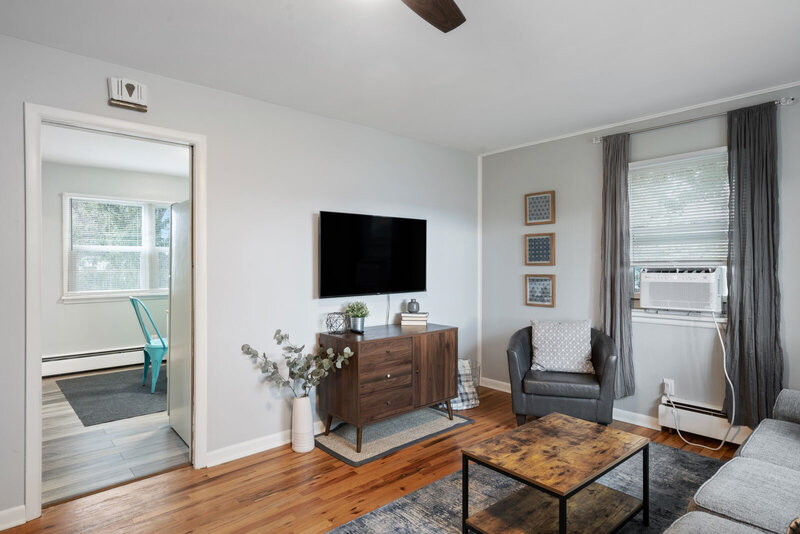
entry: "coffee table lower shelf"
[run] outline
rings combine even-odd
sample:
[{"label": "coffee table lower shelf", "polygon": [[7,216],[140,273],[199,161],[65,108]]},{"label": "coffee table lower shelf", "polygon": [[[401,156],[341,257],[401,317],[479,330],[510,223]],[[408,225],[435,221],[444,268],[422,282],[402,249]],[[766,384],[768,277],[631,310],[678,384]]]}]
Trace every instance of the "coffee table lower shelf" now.
[{"label": "coffee table lower shelf", "polygon": [[[510,534],[549,533],[559,533],[559,500],[533,487],[526,487],[467,519],[467,527],[482,534],[506,533]],[[641,500],[597,483],[594,482],[567,500],[568,533],[583,533],[587,532],[600,533],[612,532],[630,519],[641,510],[643,505]]]}]

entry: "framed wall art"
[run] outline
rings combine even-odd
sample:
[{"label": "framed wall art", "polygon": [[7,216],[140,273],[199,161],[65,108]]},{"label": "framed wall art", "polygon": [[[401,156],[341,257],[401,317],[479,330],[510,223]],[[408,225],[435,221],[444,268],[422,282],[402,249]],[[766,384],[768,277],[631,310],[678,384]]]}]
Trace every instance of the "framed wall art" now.
[{"label": "framed wall art", "polygon": [[550,224],[555,222],[555,191],[549,191],[545,192],[533,193],[525,195],[525,225]]},{"label": "framed wall art", "polygon": [[524,237],[524,255],[525,265],[534,266],[555,266],[555,233],[539,233],[537,234],[526,234]]},{"label": "framed wall art", "polygon": [[525,304],[530,306],[551,307],[555,307],[555,275],[541,275],[529,274],[525,276]]}]

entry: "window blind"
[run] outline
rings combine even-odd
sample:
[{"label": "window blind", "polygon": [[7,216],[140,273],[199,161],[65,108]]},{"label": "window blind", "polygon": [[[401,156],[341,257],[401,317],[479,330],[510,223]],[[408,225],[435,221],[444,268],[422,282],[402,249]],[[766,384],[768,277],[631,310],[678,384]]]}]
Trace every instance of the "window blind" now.
[{"label": "window blind", "polygon": [[170,211],[168,206],[140,202],[76,197],[65,195],[65,282],[65,294],[152,290],[167,289],[169,281]]},{"label": "window blind", "polygon": [[722,148],[666,160],[654,160],[650,162],[632,163],[629,168],[629,216],[631,247],[631,264],[642,266],[681,266],[722,265],[727,264],[729,212],[729,190],[727,164],[727,152]]}]

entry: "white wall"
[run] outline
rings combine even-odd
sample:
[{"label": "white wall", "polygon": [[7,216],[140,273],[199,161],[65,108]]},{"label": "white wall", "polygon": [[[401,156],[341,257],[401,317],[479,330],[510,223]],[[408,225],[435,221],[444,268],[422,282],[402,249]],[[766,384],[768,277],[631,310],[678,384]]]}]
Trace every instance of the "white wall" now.
[{"label": "white wall", "polygon": [[[289,430],[290,418],[287,395],[259,382],[259,373],[239,351],[244,342],[275,354],[271,335],[279,327],[290,333],[295,341],[312,345],[315,333],[323,329],[324,313],[339,308],[346,300],[321,301],[315,298],[315,215],[322,209],[424,218],[428,220],[428,292],[415,295],[434,321],[460,327],[459,346],[466,357],[476,354],[477,278],[477,172],[474,156],[371,129],[157,76],[5,37],[0,37],[0,72],[4,73],[0,96],[0,241],[5,252],[0,268],[2,296],[0,335],[4,341],[0,379],[0,427],[4,430],[0,448],[0,511],[23,503],[24,430],[24,196],[23,101],[204,134],[208,136],[208,361],[209,447],[212,451]],[[149,86],[150,110],[145,115],[107,106],[106,76],[127,76]],[[377,324],[383,320],[385,297],[366,298],[374,313],[366,324]],[[399,311],[400,296],[393,298],[393,310]]]},{"label": "white wall", "polygon": [[[79,301],[65,304],[61,299],[63,290],[62,217],[63,193],[98,195],[114,198],[161,201],[171,203],[186,200],[190,195],[190,182],[188,178],[134,172],[45,162],[42,167],[43,188],[42,307],[42,321],[47,327],[43,333],[42,346],[43,356],[89,352],[143,345],[143,336],[128,299],[106,302]],[[163,336],[166,332],[166,311],[168,304],[168,296],[146,299],[146,305]]]},{"label": "white wall", "polygon": [[[590,319],[599,326],[599,300],[602,172],[602,146],[591,142],[593,136],[642,128],[716,113],[774,99],[775,95],[766,94],[602,132],[576,136],[484,157],[482,174],[483,238],[482,276],[483,300],[482,360],[485,378],[508,382],[505,349],[510,335],[533,319]],[[634,322],[633,335],[636,394],[616,402],[616,408],[654,417],[663,377],[675,379],[677,397],[721,405],[724,393],[721,352],[714,329]],[[794,148],[800,143],[800,106],[779,108],[781,154],[781,219],[783,231],[781,245],[781,271],[786,361],[785,385],[800,389],[800,334],[793,326],[800,318],[800,283],[793,274],[800,255],[800,243],[793,234],[800,225],[800,215],[793,205],[800,200],[800,156]],[[726,145],[725,117],[632,135],[631,160],[640,160]],[[522,222],[523,195],[527,193],[556,189],[557,216],[555,225],[527,227]],[[524,267],[522,238],[526,232],[556,232],[556,267]],[[523,278],[525,273],[555,273],[557,286],[557,305],[553,309],[524,306]],[[779,95],[797,95],[797,88]]]}]

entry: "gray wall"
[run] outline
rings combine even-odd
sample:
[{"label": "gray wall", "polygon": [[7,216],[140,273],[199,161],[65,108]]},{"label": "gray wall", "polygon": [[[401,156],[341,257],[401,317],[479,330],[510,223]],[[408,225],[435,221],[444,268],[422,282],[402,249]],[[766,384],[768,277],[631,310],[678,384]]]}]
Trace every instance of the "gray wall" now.
[{"label": "gray wall", "polygon": [[[591,142],[593,136],[637,129],[717,113],[770,100],[776,95],[763,95],[601,132],[544,143],[484,157],[482,170],[483,236],[482,277],[483,299],[482,359],[485,378],[508,382],[505,348],[510,335],[533,319],[588,319],[599,325],[599,242],[601,234],[602,146]],[[648,416],[656,415],[662,377],[676,380],[676,396],[720,405],[725,391],[722,358],[714,329],[693,327],[635,322],[632,330],[637,394],[617,402],[615,407]],[[800,256],[800,242],[792,234],[800,225],[800,215],[793,205],[800,200],[800,156],[795,148],[800,142],[800,106],[780,107],[782,229],[781,263],[786,361],[785,385],[800,388],[800,333],[793,326],[800,318],[800,282],[793,274]],[[633,135],[631,143],[632,161],[726,145],[725,117]],[[525,267],[523,261],[523,236],[526,232],[556,232],[556,267]],[[523,196],[527,193],[556,189],[556,224],[525,227],[522,215]],[[554,273],[557,281],[557,305],[553,309],[524,306],[524,273]],[[780,96],[797,95],[797,89],[780,92]]]},{"label": "gray wall", "polygon": [[[211,451],[290,429],[290,410],[287,395],[259,382],[259,373],[239,351],[244,342],[275,354],[272,334],[278,327],[290,332],[295,342],[313,344],[315,332],[323,329],[324,313],[341,308],[346,299],[321,301],[315,298],[315,214],[324,209],[424,218],[428,220],[428,292],[392,298],[393,311],[400,311],[400,299],[415,296],[435,321],[460,327],[459,345],[464,356],[475,356],[477,325],[477,171],[474,156],[374,130],[142,72],[5,37],[0,37],[0,71],[4,75],[0,96],[0,235],[5,261],[0,264],[2,363],[0,378],[0,428],[4,429],[0,447],[0,511],[23,504],[24,434],[24,186],[23,101],[204,134],[208,136],[208,298],[209,344],[208,367],[209,447]],[[147,83],[151,100],[149,113],[141,114],[107,106],[106,77],[123,75]],[[366,299],[373,311],[368,324],[383,322],[385,297]]]},{"label": "gray wall", "polygon": [[[105,169],[45,162],[42,168],[43,187],[42,308],[42,321],[47,327],[43,333],[42,344],[43,356],[104,350],[141,345],[143,341],[142,334],[128,299],[107,302],[85,301],[65,303],[61,300],[63,290],[62,217],[62,193],[104,195],[113,198],[162,201],[172,203],[188,199],[190,195],[190,179],[172,176],[146,174],[115,169]],[[146,299],[146,304],[162,335],[166,333],[166,311],[168,304],[168,296]]]}]

